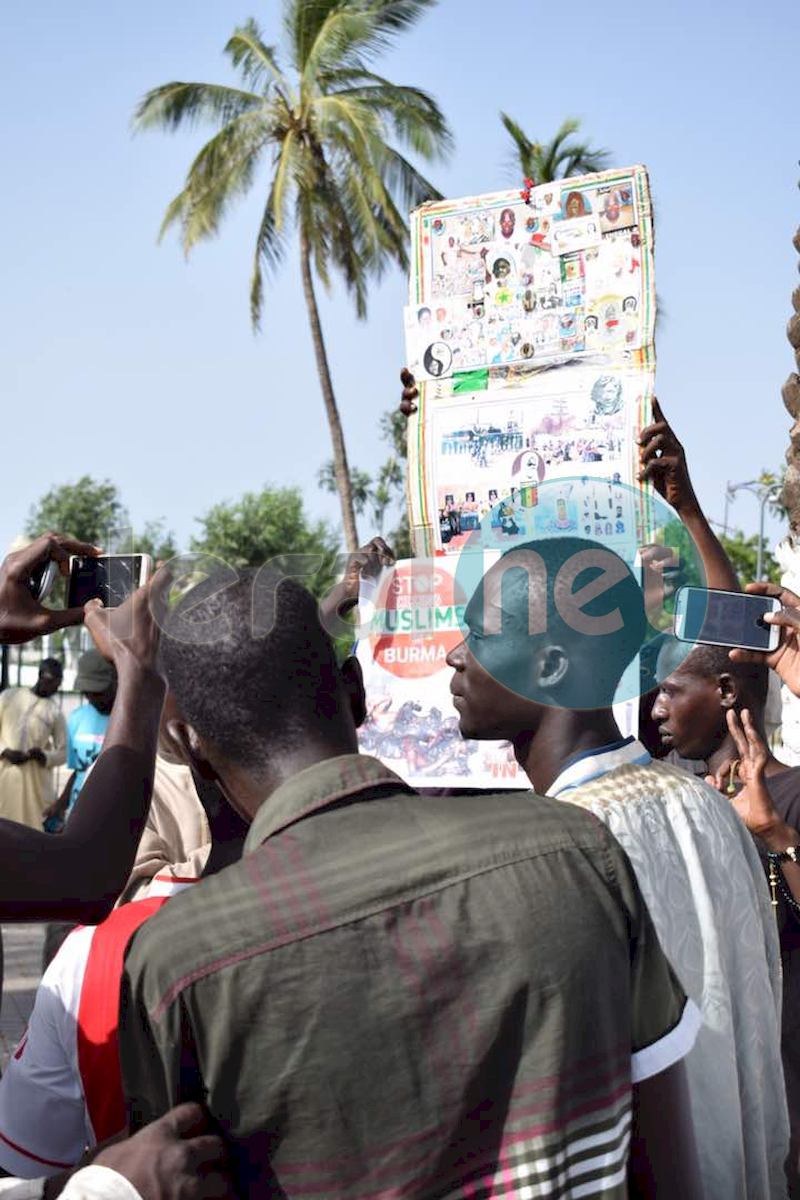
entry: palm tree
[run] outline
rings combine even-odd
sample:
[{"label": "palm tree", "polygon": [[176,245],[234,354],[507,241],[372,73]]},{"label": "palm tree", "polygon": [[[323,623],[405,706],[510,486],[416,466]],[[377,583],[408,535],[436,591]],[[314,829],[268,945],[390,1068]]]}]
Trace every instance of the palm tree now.
[{"label": "palm tree", "polygon": [[500,117],[514,144],[515,162],[519,163],[522,177],[532,179],[536,185],[549,183],[561,178],[602,170],[609,158],[609,151],[593,149],[588,142],[571,140],[580,128],[580,122],[574,118],[565,120],[550,143],[545,145],[530,140],[521,128],[510,116],[501,112]]},{"label": "palm tree", "polygon": [[437,0],[284,0],[285,59],[290,69],[284,71],[275,48],[266,44],[253,18],[235,30],[224,49],[243,85],[171,82],[149,91],[136,109],[135,128],[172,130],[204,120],[220,127],[190,165],[184,187],[167,208],[160,234],[178,224],[186,254],[200,241],[215,235],[232,201],[255,185],[258,167],[268,161],[265,201],[256,237],[250,292],[251,320],[256,330],[262,316],[264,271],[273,272],[281,263],[291,231],[297,228],[302,279],[320,383],[333,446],[334,466],[348,550],[358,548],[351,482],[341,422],[333,388],[314,286],[314,275],[328,288],[332,270],[339,271],[355,301],[358,317],[365,317],[368,277],[380,275],[389,260],[408,266],[408,230],[404,212],[440,194],[392,143],[393,138],[426,160],[445,154],[452,140],[439,106],[424,90],[394,84],[371,70],[374,57],[412,24]]}]

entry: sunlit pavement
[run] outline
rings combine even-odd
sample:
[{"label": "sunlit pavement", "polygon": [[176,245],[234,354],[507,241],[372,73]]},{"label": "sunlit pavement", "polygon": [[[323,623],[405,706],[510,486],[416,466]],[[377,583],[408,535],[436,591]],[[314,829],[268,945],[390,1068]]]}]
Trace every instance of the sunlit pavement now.
[{"label": "sunlit pavement", "polygon": [[23,1034],[35,997],[35,992],[41,977],[41,960],[45,926],[41,924],[15,924],[2,926],[4,957],[4,974],[2,1000],[0,1011],[0,1069],[4,1069],[9,1058]]}]

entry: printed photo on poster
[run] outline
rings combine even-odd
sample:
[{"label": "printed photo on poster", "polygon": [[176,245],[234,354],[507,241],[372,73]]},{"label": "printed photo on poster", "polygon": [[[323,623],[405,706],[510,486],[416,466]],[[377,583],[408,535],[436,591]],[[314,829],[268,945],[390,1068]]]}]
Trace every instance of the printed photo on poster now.
[{"label": "printed photo on poster", "polygon": [[481,742],[462,738],[450,690],[451,669],[446,664],[447,653],[464,639],[461,624],[467,597],[459,594],[455,576],[455,560],[402,560],[383,574],[369,600],[374,614],[368,630],[363,632],[356,651],[364,677],[367,717],[359,732],[359,749],[378,758],[414,786],[487,788],[531,786],[516,762],[510,742]]}]

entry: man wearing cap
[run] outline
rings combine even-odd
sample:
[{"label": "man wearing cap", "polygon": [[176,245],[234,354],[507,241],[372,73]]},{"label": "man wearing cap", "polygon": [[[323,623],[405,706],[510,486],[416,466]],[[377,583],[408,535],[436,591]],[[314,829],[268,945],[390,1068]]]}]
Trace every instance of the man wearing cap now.
[{"label": "man wearing cap", "polygon": [[41,661],[37,682],[33,688],[12,688],[0,693],[0,816],[40,830],[44,808],[52,798],[51,770],[65,761],[66,733],[64,719],[54,697],[62,683],[62,667],[58,659],[48,658]]},{"label": "man wearing cap", "polygon": [[67,721],[67,766],[72,772],[60,796],[45,814],[50,829],[58,828],[69,815],[89,770],[101,751],[116,692],[116,674],[113,666],[94,648],[80,656],[74,689],[83,694],[85,702],[72,712]]}]

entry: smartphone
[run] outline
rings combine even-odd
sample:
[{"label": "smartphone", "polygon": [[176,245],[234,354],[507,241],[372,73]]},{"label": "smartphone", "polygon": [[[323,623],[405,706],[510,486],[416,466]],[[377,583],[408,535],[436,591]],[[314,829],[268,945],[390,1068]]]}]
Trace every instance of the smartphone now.
[{"label": "smartphone", "polygon": [[69,608],[82,606],[90,599],[99,598],[105,607],[115,607],[121,605],[131,593],[146,582],[152,569],[152,561],[149,555],[130,554],[126,555],[76,556],[71,557],[67,604]]},{"label": "smartphone", "polygon": [[780,628],[763,622],[765,613],[780,611],[781,605],[777,598],[743,593],[684,586],[677,590],[675,601],[675,636],[680,640],[715,645],[738,647],[760,651],[774,651],[779,644]]}]

